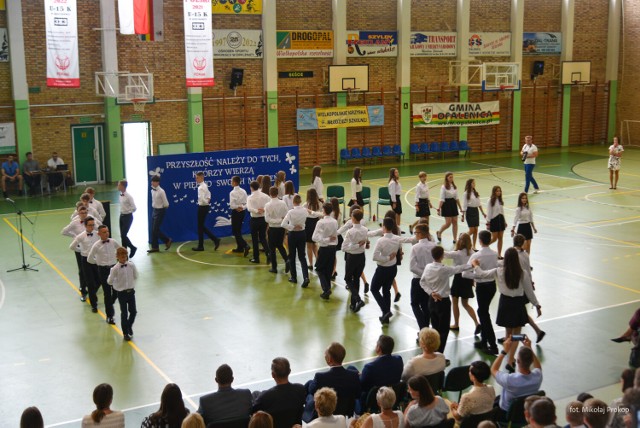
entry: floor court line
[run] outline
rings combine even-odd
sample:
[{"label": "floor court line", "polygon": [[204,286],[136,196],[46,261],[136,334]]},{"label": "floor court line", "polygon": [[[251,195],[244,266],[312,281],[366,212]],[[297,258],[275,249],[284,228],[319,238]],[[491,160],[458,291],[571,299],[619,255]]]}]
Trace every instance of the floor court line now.
[{"label": "floor court line", "polygon": [[[546,173],[538,172],[537,175],[543,175],[552,177],[557,178],[561,178],[571,180],[579,181],[587,183],[598,183],[597,181],[584,179],[571,177],[565,177]],[[518,171],[524,174],[524,170],[522,170],[515,168],[495,165],[478,162],[471,162],[476,164],[486,166],[490,168],[499,169],[506,169],[514,171]]]}]

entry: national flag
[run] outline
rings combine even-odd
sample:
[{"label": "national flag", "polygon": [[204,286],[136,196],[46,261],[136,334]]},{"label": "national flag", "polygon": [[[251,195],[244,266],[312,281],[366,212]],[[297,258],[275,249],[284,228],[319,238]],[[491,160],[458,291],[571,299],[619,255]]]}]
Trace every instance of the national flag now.
[{"label": "national flag", "polygon": [[118,6],[120,30],[120,34],[146,34],[150,33],[150,25],[149,0],[118,0]]},{"label": "national flag", "polygon": [[150,26],[148,34],[141,34],[138,36],[141,41],[164,41],[164,19],[163,0],[149,0],[150,21],[149,26]]}]

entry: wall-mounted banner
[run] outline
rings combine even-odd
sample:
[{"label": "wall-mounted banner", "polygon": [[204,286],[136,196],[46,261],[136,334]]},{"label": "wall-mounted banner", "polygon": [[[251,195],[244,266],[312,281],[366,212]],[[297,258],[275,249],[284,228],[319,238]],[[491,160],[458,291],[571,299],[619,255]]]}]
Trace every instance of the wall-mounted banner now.
[{"label": "wall-mounted banner", "polygon": [[309,130],[352,127],[375,126],[380,126],[384,125],[384,106],[379,105],[373,106],[361,106],[339,107],[311,109],[297,109],[297,130]]},{"label": "wall-mounted banner", "polygon": [[499,101],[489,101],[491,102],[467,103],[431,103],[413,104],[413,111],[412,120],[414,128],[429,127],[447,127],[474,126],[495,125],[500,123]]},{"label": "wall-mounted banner", "polygon": [[6,7],[5,0],[0,0],[0,10],[6,10]]},{"label": "wall-mounted banner", "polygon": [[[229,203],[229,193],[232,189],[231,178],[236,175],[240,177],[242,187],[250,194],[249,183],[259,175],[270,175],[273,183],[278,170],[285,171],[287,180],[293,181],[295,188],[299,189],[298,156],[298,146],[276,148],[237,150],[164,155],[147,157],[147,162],[149,186],[154,175],[159,175],[161,179],[160,186],[166,191],[169,206],[161,229],[174,240],[180,242],[197,239],[197,188],[195,176],[198,171],[204,172],[205,180],[211,193],[211,208],[205,224],[219,237],[231,236],[231,223]],[[246,213],[242,233],[249,233],[249,213]],[[151,224],[151,191],[149,191],[149,224]]]},{"label": "wall-mounted banner", "polygon": [[457,32],[411,32],[410,43],[410,56],[415,57],[456,57]]},{"label": "wall-mounted banner", "polygon": [[511,34],[507,32],[486,32],[482,33],[472,33],[469,39],[469,56],[510,56],[511,54],[510,48],[511,40]]},{"label": "wall-mounted banner", "polygon": [[347,30],[347,57],[396,57],[398,53],[398,44],[397,31],[363,31]]},{"label": "wall-mounted banner", "polygon": [[15,125],[13,122],[8,122],[6,123],[0,123],[0,154],[9,154],[16,153]]},{"label": "wall-mounted banner", "polygon": [[214,14],[252,14],[257,15],[262,14],[262,0],[212,0],[212,10]]},{"label": "wall-mounted banner", "polygon": [[281,71],[283,72],[278,72],[278,77],[281,78],[311,78],[315,75],[313,71]]},{"label": "wall-mounted banner", "polygon": [[333,56],[333,31],[313,31],[302,30],[298,31],[277,31],[277,58],[306,58],[329,57]]},{"label": "wall-mounted banner", "polygon": [[0,62],[9,62],[9,49],[8,32],[6,28],[0,28]]},{"label": "wall-mounted banner", "polygon": [[185,33],[185,45],[186,87],[195,87],[214,86],[213,50],[211,8],[211,0],[183,0],[184,25]]},{"label": "wall-mounted banner", "polygon": [[45,14],[47,58],[47,87],[66,87],[75,88],[80,87],[77,27],[77,15],[76,0],[66,0],[63,4],[56,0],[44,0]]},{"label": "wall-mounted banner", "polygon": [[561,41],[562,43],[562,33],[558,32],[539,32],[531,33],[525,32],[523,35],[523,55],[560,55],[562,50]]},{"label": "wall-mounted banner", "polygon": [[263,58],[263,39],[261,30],[215,30],[213,33],[213,52],[214,58]]}]

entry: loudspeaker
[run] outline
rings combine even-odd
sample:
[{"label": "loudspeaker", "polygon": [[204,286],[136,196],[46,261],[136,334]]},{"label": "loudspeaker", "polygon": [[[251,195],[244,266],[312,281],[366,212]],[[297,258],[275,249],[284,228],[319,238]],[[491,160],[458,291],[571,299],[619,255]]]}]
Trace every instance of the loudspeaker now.
[{"label": "loudspeaker", "polygon": [[544,71],[544,61],[534,61],[533,65],[533,69],[532,74],[535,76],[543,75]]},{"label": "loudspeaker", "polygon": [[243,79],[243,74],[244,70],[242,69],[237,68],[233,68],[231,74],[230,85],[230,89],[236,89],[236,87],[242,85]]}]

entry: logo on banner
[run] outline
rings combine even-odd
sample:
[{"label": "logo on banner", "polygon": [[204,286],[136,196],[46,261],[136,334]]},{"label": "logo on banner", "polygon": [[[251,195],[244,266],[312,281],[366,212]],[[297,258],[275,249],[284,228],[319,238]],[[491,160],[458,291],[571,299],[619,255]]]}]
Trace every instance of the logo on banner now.
[{"label": "logo on banner", "polygon": [[153,177],[156,176],[160,177],[164,171],[164,169],[160,167],[158,167],[153,170],[150,170],[149,172],[149,176]]},{"label": "logo on banner", "polygon": [[193,66],[196,70],[201,71],[205,69],[207,64],[207,62],[205,58],[203,57],[195,57],[193,61]]},{"label": "logo on banner", "polygon": [[64,56],[57,56],[55,60],[55,64],[57,68],[63,71],[67,69],[70,65],[70,60],[68,57]]},{"label": "logo on banner", "polygon": [[291,174],[294,174],[298,171],[296,170],[294,162],[296,158],[296,156],[288,152],[287,151],[285,159],[290,165],[290,166],[289,170]]},{"label": "logo on banner", "polygon": [[236,31],[233,31],[228,34],[227,38],[227,42],[228,46],[234,49],[239,48],[242,44],[243,39],[240,33]]},{"label": "logo on banner", "polygon": [[469,40],[469,46],[482,46],[483,43],[482,40],[481,36],[475,34],[471,36]]},{"label": "logo on banner", "polygon": [[431,105],[426,105],[421,108],[422,117],[425,124],[431,123],[433,110],[433,106]]}]

